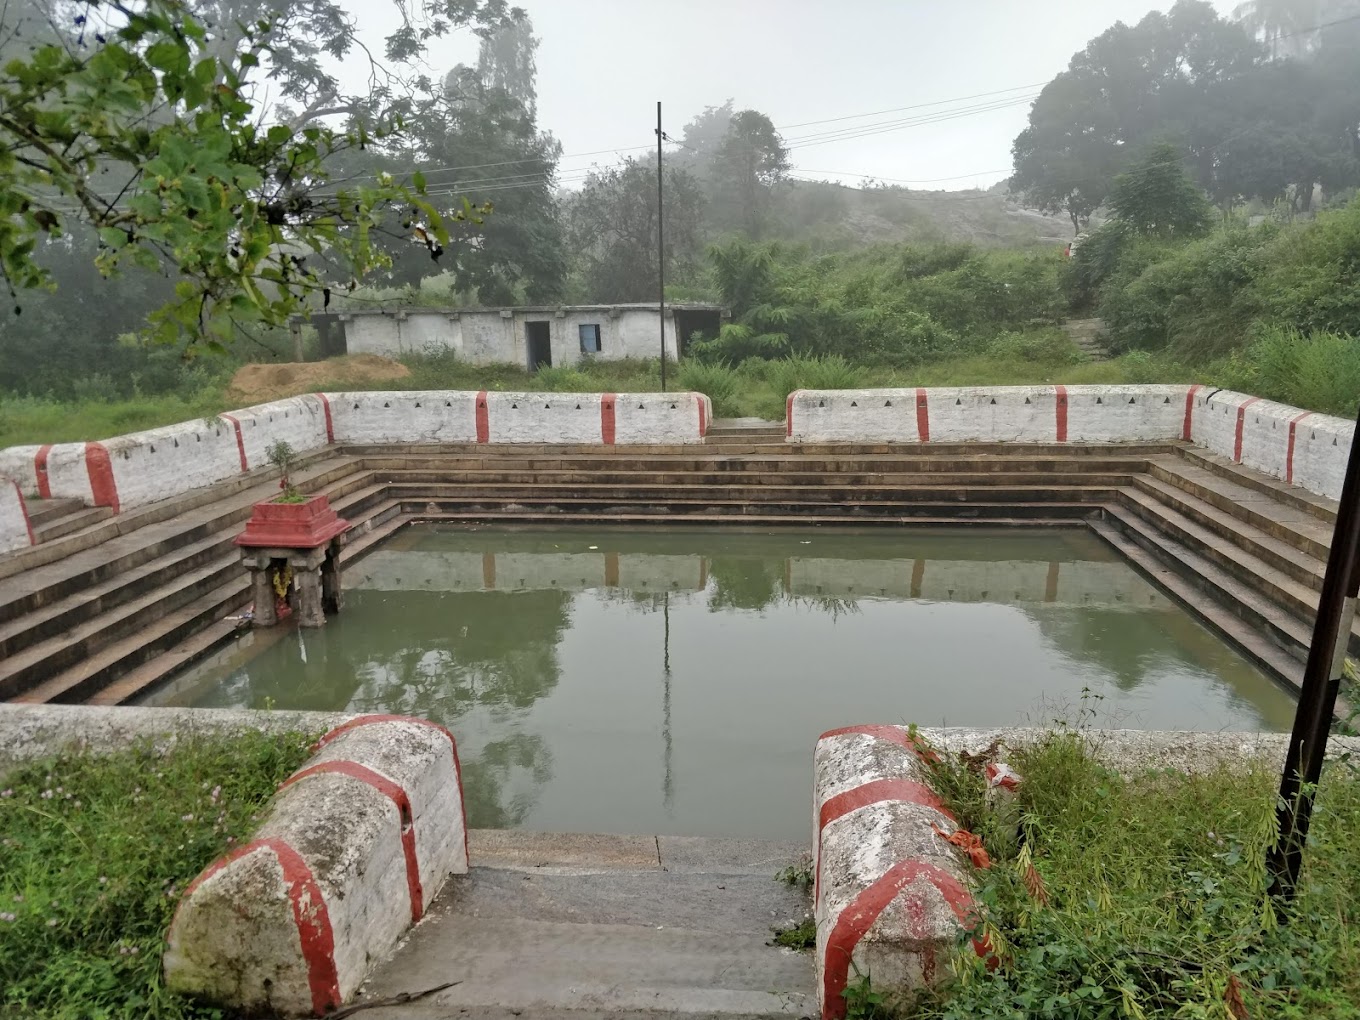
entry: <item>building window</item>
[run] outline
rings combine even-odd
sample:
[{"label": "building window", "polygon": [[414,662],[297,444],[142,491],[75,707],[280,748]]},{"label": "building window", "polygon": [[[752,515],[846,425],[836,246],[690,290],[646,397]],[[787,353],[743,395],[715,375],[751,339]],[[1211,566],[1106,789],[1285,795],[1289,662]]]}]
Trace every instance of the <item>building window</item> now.
[{"label": "building window", "polygon": [[580,349],[583,354],[599,353],[601,349],[601,341],[600,326],[596,324],[583,324],[578,327],[580,343]]}]

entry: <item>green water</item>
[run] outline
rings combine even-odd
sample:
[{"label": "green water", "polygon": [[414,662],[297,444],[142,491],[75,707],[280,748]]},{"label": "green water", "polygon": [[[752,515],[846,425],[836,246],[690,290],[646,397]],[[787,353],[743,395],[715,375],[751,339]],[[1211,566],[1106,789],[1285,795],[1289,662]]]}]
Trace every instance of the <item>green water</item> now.
[{"label": "green water", "polygon": [[408,528],[345,574],[346,608],[322,630],[255,632],[155,695],[153,703],[406,713],[443,721],[460,741],[470,825],[560,831],[697,834],[802,839],[809,831],[812,744],[822,730],[863,721],[986,726],[1070,720],[1136,728],[1285,729],[1292,718],[1293,699],[1084,531],[900,530],[729,531],[678,527],[663,531],[454,529]]}]

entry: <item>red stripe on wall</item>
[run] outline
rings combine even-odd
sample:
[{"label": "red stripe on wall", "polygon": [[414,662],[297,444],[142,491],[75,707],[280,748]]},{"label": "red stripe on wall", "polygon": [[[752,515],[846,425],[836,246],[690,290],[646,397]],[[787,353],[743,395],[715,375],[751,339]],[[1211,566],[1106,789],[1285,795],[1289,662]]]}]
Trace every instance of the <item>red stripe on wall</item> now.
[{"label": "red stripe on wall", "polygon": [[817,864],[814,879],[814,904],[819,893],[821,865],[821,832],[827,825],[854,811],[874,804],[892,801],[918,804],[938,811],[957,824],[957,819],[928,787],[915,781],[898,778],[889,778],[871,781],[830,798],[820,808],[816,838],[818,843]]},{"label": "red stripe on wall", "polygon": [[1241,463],[1244,430],[1245,412],[1250,405],[1258,401],[1260,397],[1251,397],[1238,407],[1236,421],[1233,459],[1235,463]]},{"label": "red stripe on wall", "polygon": [[793,414],[794,398],[795,394],[791,393],[787,398],[786,407],[786,437],[791,437],[793,430]]},{"label": "red stripe on wall", "polygon": [[919,442],[925,443],[930,441],[929,413],[927,392],[925,388],[916,388],[916,413]]},{"label": "red stripe on wall", "polygon": [[120,503],[109,453],[102,443],[86,443],[85,459],[94,505],[111,507],[116,515],[120,509]]},{"label": "red stripe on wall", "polygon": [[279,862],[295,924],[299,933],[302,955],[306,966],[314,1013],[320,1017],[341,1004],[334,954],[334,937],[328,912],[322,893],[305,861],[291,846],[279,838],[267,838],[253,841],[235,849],[211,864],[192,881],[185,891],[176,910],[176,920],[179,911],[201,884],[235,861],[258,850],[267,849],[273,852]]},{"label": "red stripe on wall", "polygon": [[696,402],[698,410],[699,432],[699,436],[701,439],[705,437],[707,429],[707,407],[705,399],[702,395],[696,394]]},{"label": "red stripe on wall", "polygon": [[328,397],[323,393],[317,393],[316,395],[321,401],[324,413],[327,442],[329,444],[335,444],[332,412]]},{"label": "red stripe on wall", "polygon": [[35,455],[34,463],[39,497],[43,499],[51,499],[51,493],[47,465],[48,457],[52,448],[52,443],[40,447]]},{"label": "red stripe on wall", "polygon": [[1296,427],[1299,422],[1314,413],[1309,411],[1301,413],[1292,419],[1289,426],[1286,463],[1286,483],[1293,484],[1293,466],[1296,438]]},{"label": "red stripe on wall", "polygon": [[476,397],[475,415],[476,439],[477,443],[488,443],[490,437],[488,404],[487,399],[487,391],[479,391]]},{"label": "red stripe on wall", "polygon": [[322,762],[305,768],[286,779],[279,789],[287,787],[311,775],[323,773],[339,774],[359,781],[375,789],[389,799],[398,810],[400,839],[405,863],[412,922],[418,922],[423,915],[423,891],[420,879],[413,814],[407,793],[394,781],[359,763],[346,760]]},{"label": "red stripe on wall", "polygon": [[[956,878],[937,866],[923,861],[910,860],[897,863],[858,895],[837,917],[827,943],[823,965],[823,1018],[839,1018],[845,1016],[846,1006],[844,995],[853,951],[868,930],[905,887],[920,879],[926,880],[938,890],[961,923],[969,925],[973,924],[973,901],[965,888]],[[907,917],[924,926],[923,904],[907,902],[903,904]],[[975,950],[985,956],[986,948],[975,942]]]},{"label": "red stripe on wall", "polygon": [[616,395],[612,393],[603,393],[601,399],[600,409],[601,419],[601,432],[602,442],[606,445],[614,445],[616,432]]},{"label": "red stripe on wall", "polygon": [[23,494],[17,481],[11,480],[21,513],[23,517],[30,546],[37,544]]},{"label": "red stripe on wall", "polygon": [[240,466],[242,472],[247,472],[249,468],[247,457],[244,445],[243,436],[239,421],[233,416],[229,414],[222,414],[221,417],[231,423],[233,427],[237,446]]},{"label": "red stripe on wall", "polygon": [[1187,442],[1192,440],[1193,411],[1195,406],[1195,396],[1202,387],[1200,384],[1190,385],[1186,399],[1183,432],[1183,440]]},{"label": "red stripe on wall", "polygon": [[1063,443],[1067,442],[1068,428],[1068,397],[1065,385],[1055,385],[1056,401],[1056,442]]},{"label": "red stripe on wall", "polygon": [[435,728],[445,735],[450,742],[457,786],[457,794],[459,802],[459,812],[463,825],[465,862],[467,858],[467,828],[460,760],[454,736],[445,726],[417,717],[387,714],[372,714],[356,717],[336,727],[321,737],[316,744],[317,750],[343,733],[365,725],[387,722],[403,722]]}]

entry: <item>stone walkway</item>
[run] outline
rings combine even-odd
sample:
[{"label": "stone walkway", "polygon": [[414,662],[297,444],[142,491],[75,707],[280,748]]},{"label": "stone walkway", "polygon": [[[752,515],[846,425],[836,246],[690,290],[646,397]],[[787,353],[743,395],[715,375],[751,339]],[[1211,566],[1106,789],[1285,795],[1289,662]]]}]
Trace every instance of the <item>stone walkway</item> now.
[{"label": "stone walkway", "polygon": [[472,873],[449,884],[392,959],[376,967],[357,1002],[381,1000],[455,981],[455,986],[415,1002],[362,1010],[365,1020],[432,1020],[519,1017],[535,1020],[561,1020],[642,1015],[659,1018],[804,1017],[815,1012],[812,955],[769,946],[773,928],[801,917],[811,907],[807,895],[776,880],[775,873],[807,856],[803,844],[664,836],[581,836],[474,830],[471,836]]}]

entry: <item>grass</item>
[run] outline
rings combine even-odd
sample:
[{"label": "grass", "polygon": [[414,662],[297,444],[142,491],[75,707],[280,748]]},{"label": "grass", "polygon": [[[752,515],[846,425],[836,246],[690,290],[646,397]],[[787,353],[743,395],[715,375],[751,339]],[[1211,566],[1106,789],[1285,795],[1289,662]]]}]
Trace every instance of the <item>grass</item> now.
[{"label": "grass", "polygon": [[182,889],[209,863],[248,835],[279,784],[309,756],[310,738],[303,734],[265,735],[249,732],[228,737],[185,740],[163,755],[145,744],[107,756],[64,756],[27,765],[0,780],[0,1018],[18,1020],[202,1020],[222,1015],[168,992],[162,984],[161,957],[166,931]]},{"label": "grass", "polygon": [[922,1018],[1080,1017],[1177,1018],[1265,1018],[1339,1020],[1360,1014],[1360,778],[1349,761],[1330,765],[1322,780],[1299,899],[1288,910],[1274,908],[1266,893],[1265,853],[1274,839],[1275,769],[1223,769],[1193,776],[1166,771],[1125,778],[1101,766],[1083,734],[1060,732],[1008,758],[1023,776],[1016,831],[987,808],[979,763],[947,762],[933,771],[932,786],[966,826],[983,836],[994,864],[978,875],[977,897],[999,965],[990,973],[972,952],[961,952],[958,977],[934,994],[910,1003],[874,1005],[878,1014]]},{"label": "grass", "polygon": [[[783,421],[787,394],[798,388],[953,386],[1173,382],[1193,381],[1201,374],[1147,354],[1132,354],[1106,363],[1075,363],[1068,357],[1032,357],[1002,352],[934,361],[910,368],[862,367],[838,358],[795,358],[772,362],[751,360],[734,367],[688,361],[668,368],[667,389],[698,390],[713,398],[716,416],[751,416]],[[0,396],[0,446],[98,440],[150,428],[211,417],[241,404],[227,398],[225,388],[208,387],[189,395],[171,394],[127,400],[59,401],[45,398]],[[660,390],[659,362],[635,360],[597,361],[578,367],[553,367],[532,375],[514,364],[473,365],[444,354],[404,358],[410,377],[373,383],[370,389],[423,389],[651,392]],[[363,384],[347,383],[347,389],[364,389]]]}]

